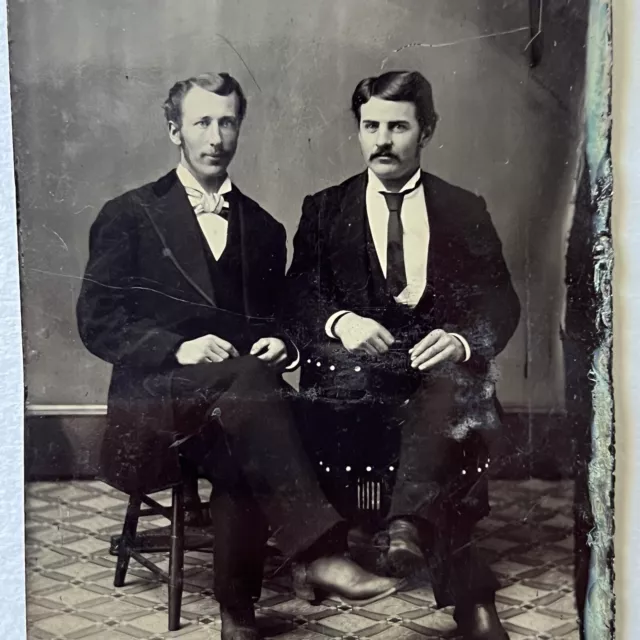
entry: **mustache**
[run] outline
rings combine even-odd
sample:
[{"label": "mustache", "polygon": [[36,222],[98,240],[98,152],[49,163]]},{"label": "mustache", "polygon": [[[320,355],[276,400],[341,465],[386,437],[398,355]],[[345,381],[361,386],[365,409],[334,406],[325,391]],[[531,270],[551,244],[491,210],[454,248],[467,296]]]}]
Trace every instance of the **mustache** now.
[{"label": "mustache", "polygon": [[390,148],[386,147],[383,147],[371,154],[369,159],[372,161],[378,158],[382,158],[383,157],[393,159],[399,162],[399,158],[396,155],[392,153]]}]

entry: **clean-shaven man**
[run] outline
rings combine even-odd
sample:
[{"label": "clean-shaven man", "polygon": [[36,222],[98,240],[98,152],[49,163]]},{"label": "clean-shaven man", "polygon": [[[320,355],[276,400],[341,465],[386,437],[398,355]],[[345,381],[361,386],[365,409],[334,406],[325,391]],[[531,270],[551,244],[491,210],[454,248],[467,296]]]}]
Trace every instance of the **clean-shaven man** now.
[{"label": "clean-shaven man", "polygon": [[181,463],[201,468],[214,487],[211,504],[215,533],[214,556],[214,592],[221,605],[223,639],[253,640],[258,636],[252,603],[260,594],[264,546],[270,532],[286,558],[296,562],[296,591],[310,597],[327,592],[362,603],[395,592],[397,581],[366,573],[345,556],[346,536],[344,522],[324,497],[300,445],[280,375],[283,368],[297,364],[297,349],[279,330],[275,320],[284,283],[286,257],[285,228],[233,183],[226,171],[235,153],[248,102],[238,82],[226,73],[206,73],[174,84],[164,105],[170,138],[180,153],[179,165],[163,177],[109,201],[100,212],[90,232],[90,254],[77,309],[79,332],[90,352],[114,365],[108,400],[108,424],[102,449],[102,478],[127,494],[151,493],[181,482]]}]

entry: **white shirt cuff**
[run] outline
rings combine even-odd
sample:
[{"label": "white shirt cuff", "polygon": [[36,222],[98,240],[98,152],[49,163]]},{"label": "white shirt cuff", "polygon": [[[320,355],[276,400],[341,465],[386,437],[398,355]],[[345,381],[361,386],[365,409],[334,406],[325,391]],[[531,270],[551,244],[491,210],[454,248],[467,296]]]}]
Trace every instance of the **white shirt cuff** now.
[{"label": "white shirt cuff", "polygon": [[300,353],[296,345],[295,344],[293,345],[296,351],[296,357],[294,361],[287,366],[285,367],[285,371],[293,371],[299,366],[300,362]]},{"label": "white shirt cuff", "polygon": [[334,334],[333,329],[339,318],[351,312],[347,310],[343,310],[335,313],[330,316],[325,325],[325,331],[328,336],[333,339],[338,339],[336,335]]},{"label": "white shirt cuff", "polygon": [[455,337],[462,343],[465,353],[465,357],[463,361],[463,362],[467,362],[470,358],[471,356],[471,352],[470,347],[468,343],[465,338],[460,335],[456,333],[451,333],[449,334]]}]

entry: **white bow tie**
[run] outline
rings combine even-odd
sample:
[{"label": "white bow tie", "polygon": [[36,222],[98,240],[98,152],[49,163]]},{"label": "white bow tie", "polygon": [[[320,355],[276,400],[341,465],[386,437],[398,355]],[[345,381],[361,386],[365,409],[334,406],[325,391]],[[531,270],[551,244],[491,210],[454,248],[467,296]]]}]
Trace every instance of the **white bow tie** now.
[{"label": "white bow tie", "polygon": [[228,203],[223,196],[217,193],[209,194],[200,190],[190,187],[186,187],[186,192],[196,215],[211,214],[221,215],[226,218],[229,207]]}]

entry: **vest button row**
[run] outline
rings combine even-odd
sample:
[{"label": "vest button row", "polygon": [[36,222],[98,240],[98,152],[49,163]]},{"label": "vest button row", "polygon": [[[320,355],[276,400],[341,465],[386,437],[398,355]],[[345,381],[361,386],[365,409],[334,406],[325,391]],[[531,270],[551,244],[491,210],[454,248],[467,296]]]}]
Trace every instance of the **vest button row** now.
[{"label": "vest button row", "polygon": [[[489,469],[490,463],[490,459],[487,459],[487,461],[484,466],[484,470]],[[481,473],[483,472],[483,468],[482,467],[478,467],[477,469],[477,473]],[[468,470],[464,469],[461,472],[462,475],[466,475]]]},{"label": "vest button row", "polygon": [[[357,373],[361,372],[362,370],[361,366],[357,365],[354,367],[354,371]],[[328,370],[335,371],[336,368],[335,365],[330,365]],[[322,364],[320,361],[316,361],[316,363],[315,363],[318,368],[322,366]],[[308,358],[307,362],[308,364],[312,364],[312,360]]]},{"label": "vest button row", "polygon": [[[388,470],[392,472],[395,470],[395,466],[388,466]],[[345,469],[348,472],[352,471],[352,466],[346,466]],[[367,472],[371,472],[373,467],[367,466],[366,469]],[[330,472],[331,468],[329,466],[325,467],[325,472]],[[478,467],[477,470],[478,473],[482,473],[483,471],[482,467]],[[461,472],[462,475],[467,475],[467,470],[463,469]],[[489,461],[484,466],[485,469],[489,469]],[[319,462],[320,466],[323,466],[323,462]]]},{"label": "vest button row", "polygon": [[[395,470],[395,466],[390,466],[389,465],[388,470],[392,472]],[[352,467],[350,466],[346,466],[345,469],[348,472],[352,471]],[[366,469],[367,472],[371,472],[373,470],[371,466],[367,466]],[[326,472],[330,472],[331,468],[328,466],[326,466],[325,469]],[[321,460],[319,463],[320,467],[324,466],[324,464]]]}]

